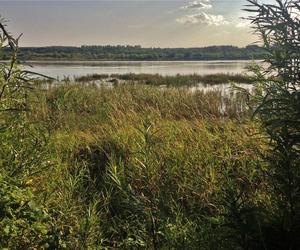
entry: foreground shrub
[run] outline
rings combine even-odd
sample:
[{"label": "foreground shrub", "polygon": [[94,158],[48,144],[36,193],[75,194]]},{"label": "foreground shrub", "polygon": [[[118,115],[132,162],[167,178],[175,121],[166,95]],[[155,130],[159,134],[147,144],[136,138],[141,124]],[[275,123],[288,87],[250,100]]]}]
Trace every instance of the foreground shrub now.
[{"label": "foreground shrub", "polygon": [[[258,167],[267,184],[266,190],[270,195],[269,206],[252,201],[238,188],[234,190],[232,198],[228,200],[229,206],[227,218],[230,227],[237,236],[236,240],[243,249],[299,249],[300,243],[300,193],[299,189],[300,183],[300,139],[299,135],[300,127],[300,108],[299,104],[300,70],[299,64],[300,60],[300,42],[299,38],[300,26],[300,6],[297,1],[287,0],[276,0],[276,4],[261,4],[254,0],[249,0],[248,11],[255,14],[249,18],[255,30],[260,36],[267,54],[266,60],[268,68],[253,67],[256,78],[256,90],[254,94],[249,96],[250,103],[255,110],[254,117],[258,117],[262,126],[262,133],[266,135],[269,140],[269,150],[264,158],[266,165]],[[228,190],[232,192],[232,185]]]},{"label": "foreground shrub", "polygon": [[30,179],[24,183],[20,183],[17,179],[12,179],[7,176],[0,175],[0,248],[17,249],[29,249],[44,248],[48,246],[48,234],[51,229],[50,217],[46,209],[36,204],[32,190],[30,186],[34,180]]}]

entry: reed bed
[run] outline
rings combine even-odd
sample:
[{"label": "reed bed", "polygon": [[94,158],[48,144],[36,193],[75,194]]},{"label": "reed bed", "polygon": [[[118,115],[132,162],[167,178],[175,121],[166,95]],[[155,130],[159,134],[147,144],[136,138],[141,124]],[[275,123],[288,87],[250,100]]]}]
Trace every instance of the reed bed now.
[{"label": "reed bed", "polygon": [[249,75],[237,74],[219,74],[197,75],[199,74],[182,75],[178,74],[174,76],[164,76],[157,74],[137,74],[131,73],[129,74],[110,74],[112,75],[104,74],[93,74],[79,77],[75,78],[75,82],[84,82],[109,79],[122,80],[129,82],[132,82],[149,85],[158,86],[164,85],[170,87],[194,86],[200,83],[210,85],[224,84],[232,82],[251,84],[255,81]]},{"label": "reed bed", "polygon": [[224,102],[224,97],[217,91],[205,92],[197,91],[193,93],[182,89],[161,89],[143,85],[123,85],[112,88],[86,86],[73,84],[65,85],[51,88],[32,97],[30,119],[42,123],[49,133],[48,142],[45,148],[47,155],[47,168],[35,175],[30,184],[39,203],[46,208],[51,216],[52,233],[59,239],[53,246],[74,249],[217,249],[239,248],[232,238],[232,232],[226,225],[226,215],[231,211],[227,206],[228,189],[238,186],[249,197],[259,194],[254,202],[268,204],[269,194],[265,192],[265,183],[256,170],[256,166],[261,163],[260,154],[264,149],[264,139],[253,136],[257,131],[256,123],[250,122],[247,111],[239,109],[244,105],[243,97],[227,98],[225,110],[219,109]]}]

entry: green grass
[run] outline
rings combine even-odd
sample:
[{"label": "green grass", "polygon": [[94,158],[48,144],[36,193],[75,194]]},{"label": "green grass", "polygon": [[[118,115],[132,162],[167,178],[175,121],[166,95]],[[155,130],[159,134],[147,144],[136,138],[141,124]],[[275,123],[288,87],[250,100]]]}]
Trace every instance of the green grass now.
[{"label": "green grass", "polygon": [[[257,133],[257,125],[249,121],[243,97],[230,98],[222,96],[218,91],[205,92],[197,91],[192,93],[187,90],[171,89],[162,90],[154,87],[142,85],[123,85],[112,88],[101,88],[72,84],[53,87],[31,97],[32,111],[26,115],[31,123],[38,124],[48,131],[47,144],[39,149],[43,152],[45,167],[32,172],[24,181],[33,194],[35,202],[44,208],[49,216],[42,220],[41,225],[47,229],[47,234],[38,238],[42,243],[35,238],[35,247],[42,247],[46,238],[47,245],[54,248],[83,249],[238,249],[237,241],[232,238],[232,229],[226,226],[226,216],[229,212],[227,195],[229,189],[239,190],[251,200],[255,198],[255,203],[268,205],[269,194],[265,190],[264,180],[255,169],[260,162],[260,152],[264,151],[264,140],[250,135]],[[28,248],[34,244],[14,239],[11,244]],[[227,107],[221,112],[219,107],[225,103]]]},{"label": "green grass", "polygon": [[[27,73],[19,70],[15,62],[18,50],[18,39],[13,39],[1,24],[3,48],[9,46],[12,52],[10,63],[2,65],[0,77],[0,227],[0,249],[205,249],[210,250],[295,249],[299,249],[299,179],[299,94],[294,87],[298,82],[296,76],[297,47],[293,41],[297,26],[291,12],[300,7],[289,1],[272,5],[259,4],[255,1],[249,1],[248,11],[258,13],[250,18],[264,39],[271,66],[262,72],[258,67],[252,68],[257,77],[254,95],[244,96],[240,93],[226,94],[216,90],[206,92],[177,87],[196,85],[200,82],[206,84],[219,84],[234,81],[238,83],[252,83],[253,79],[238,75],[181,76],[139,75],[111,75],[110,78],[117,78],[112,86],[101,87],[92,81],[106,79],[108,75],[94,75],[75,79],[80,84],[72,83],[69,78],[59,85],[48,82],[33,81]],[[259,119],[251,120],[248,105],[255,109]],[[163,85],[168,88],[156,87]]]}]

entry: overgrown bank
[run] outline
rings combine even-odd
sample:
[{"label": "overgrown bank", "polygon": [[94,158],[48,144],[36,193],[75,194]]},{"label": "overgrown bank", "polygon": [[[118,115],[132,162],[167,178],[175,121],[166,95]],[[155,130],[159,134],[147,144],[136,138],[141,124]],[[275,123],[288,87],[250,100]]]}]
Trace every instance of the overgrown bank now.
[{"label": "overgrown bank", "polygon": [[[32,78],[32,72],[23,71],[17,66],[18,39],[13,39],[0,22],[2,45],[11,47],[11,61],[1,65],[0,80],[0,247],[6,249],[191,249],[298,249],[300,244],[300,191],[300,163],[299,60],[300,5],[295,1],[276,1],[278,5],[260,4],[254,0],[249,0],[251,13],[258,13],[250,19],[262,37],[269,65],[265,70],[255,66],[255,88],[253,94],[242,88],[236,95],[224,96],[218,91],[191,91],[173,88],[159,88],[141,83],[98,87],[94,84],[67,84],[42,88]],[[249,119],[251,114],[258,119]]]},{"label": "overgrown bank", "polygon": [[[193,93],[184,90],[170,89],[162,91],[153,87],[138,85],[116,87],[112,89],[73,85],[53,87],[47,91],[31,96],[31,112],[27,114],[28,124],[38,124],[43,131],[48,131],[47,144],[39,145],[38,153],[42,158],[40,164],[19,177],[23,189],[33,194],[34,204],[39,204],[39,209],[45,209],[46,218],[38,217],[42,224],[42,233],[38,229],[26,224],[31,233],[24,234],[22,227],[16,227],[26,239],[7,236],[7,247],[48,247],[75,249],[98,249],[111,248],[134,249],[146,248],[205,249],[239,247],[232,236],[239,237],[225,224],[232,211],[230,205],[236,197],[233,192],[241,189],[244,197],[250,197],[255,202],[271,208],[271,204],[265,201],[273,197],[265,190],[267,185],[255,169],[260,162],[259,152],[263,152],[264,140],[250,136],[257,132],[256,125],[248,121],[246,114],[240,111],[244,99],[227,100],[226,110],[221,112],[219,106],[225,100],[218,91],[204,93],[200,91]],[[7,170],[4,175],[10,175],[12,170]],[[8,225],[6,230],[14,230]],[[258,199],[254,194],[260,194]]]}]

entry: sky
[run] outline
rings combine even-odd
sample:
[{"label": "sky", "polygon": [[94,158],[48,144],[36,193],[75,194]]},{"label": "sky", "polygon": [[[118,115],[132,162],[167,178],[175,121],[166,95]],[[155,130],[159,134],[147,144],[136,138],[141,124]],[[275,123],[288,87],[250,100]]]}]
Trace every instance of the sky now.
[{"label": "sky", "polygon": [[72,46],[89,45],[140,45],[144,47],[198,47],[216,45],[233,45],[241,47],[255,42],[257,38],[252,32],[249,24],[240,18],[246,15],[241,9],[246,4],[246,0],[166,0],[162,1],[156,0],[137,0],[133,1],[123,0],[112,0],[108,1],[100,0],[89,1],[85,0],[64,0],[59,1],[49,0],[37,0],[33,1],[23,0],[16,1],[12,0],[8,1],[0,0],[0,15],[8,20],[7,25],[9,30],[15,35],[23,33],[20,43],[21,46],[41,46],[64,45]]}]

